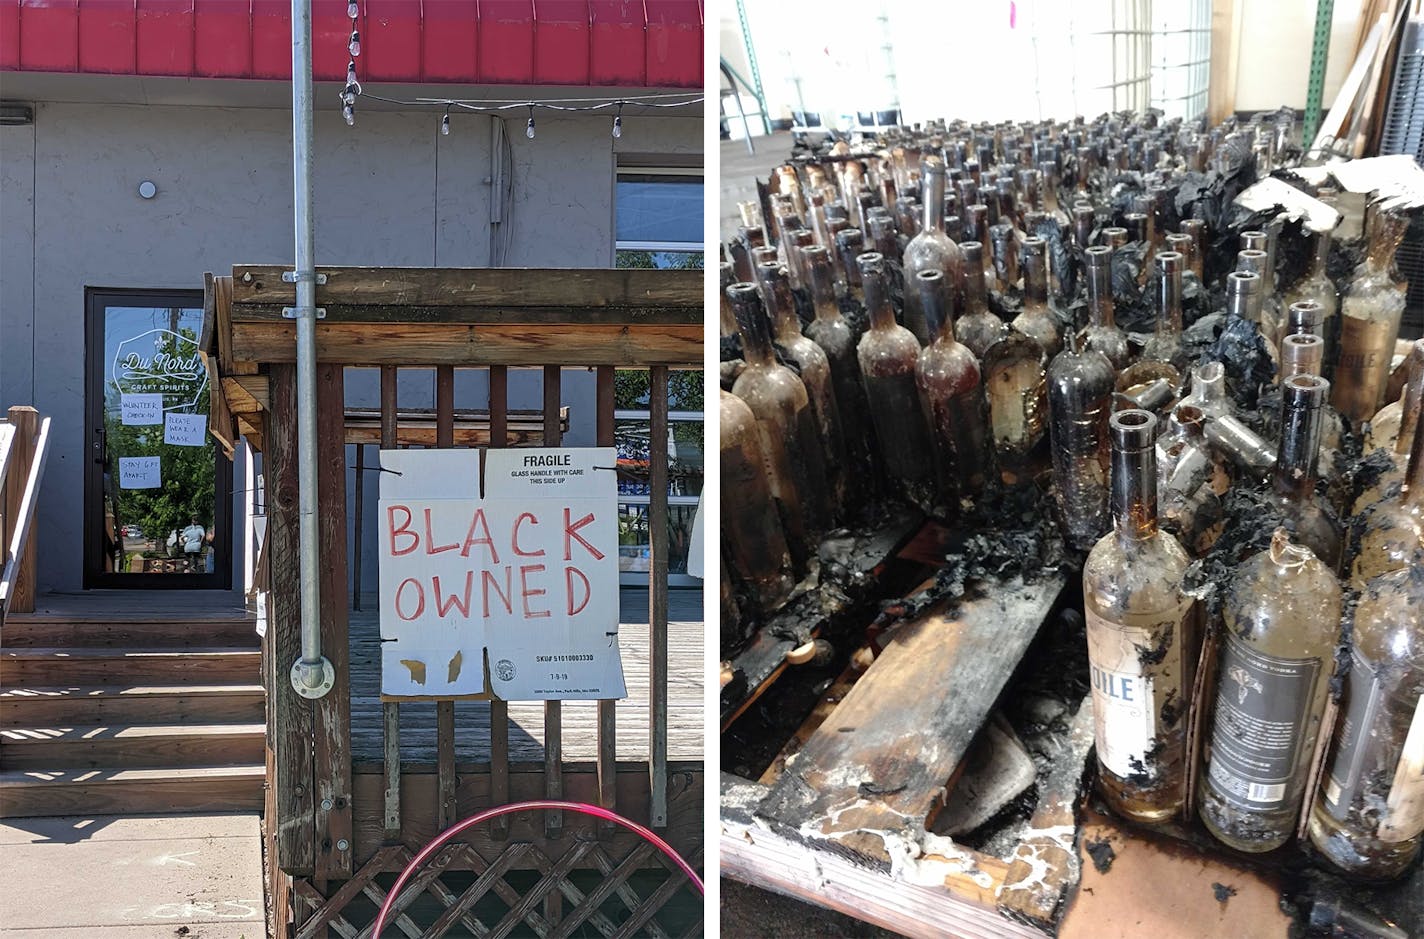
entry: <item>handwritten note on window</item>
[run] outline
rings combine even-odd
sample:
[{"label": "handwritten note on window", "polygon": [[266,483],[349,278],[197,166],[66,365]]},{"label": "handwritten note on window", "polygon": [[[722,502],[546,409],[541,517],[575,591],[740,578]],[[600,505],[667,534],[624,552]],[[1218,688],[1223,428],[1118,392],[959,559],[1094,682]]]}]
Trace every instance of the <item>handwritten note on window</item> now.
[{"label": "handwritten note on window", "polygon": [[166,415],[164,423],[164,443],[170,445],[196,447],[205,445],[207,434],[207,416],[202,414],[188,414],[171,412]]},{"label": "handwritten note on window", "polygon": [[118,457],[119,477],[119,489],[152,489],[161,487],[161,476],[160,457],[151,456],[147,457]]},{"label": "handwritten note on window", "polygon": [[164,424],[163,393],[126,393],[121,395],[121,421],[123,425],[136,426],[148,426]]}]

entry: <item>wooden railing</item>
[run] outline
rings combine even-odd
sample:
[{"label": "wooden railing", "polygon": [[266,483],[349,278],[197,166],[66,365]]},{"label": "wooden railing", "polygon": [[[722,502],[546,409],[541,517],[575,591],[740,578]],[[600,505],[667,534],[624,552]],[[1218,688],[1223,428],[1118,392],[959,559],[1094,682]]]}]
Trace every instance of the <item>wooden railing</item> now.
[{"label": "wooden railing", "polygon": [[[296,696],[285,674],[298,653],[295,421],[296,389],[291,323],[280,312],[292,302],[279,268],[240,266],[209,283],[212,341],[206,344],[224,418],[219,437],[237,428],[262,447],[268,511],[269,624],[266,639],[269,739],[267,830],[277,909],[289,910],[295,935],[316,935],[338,925],[349,898],[370,892],[428,839],[477,807],[542,796],[593,802],[657,827],[701,833],[701,810],[679,785],[671,806],[668,751],[667,474],[668,370],[701,366],[701,272],[446,270],[323,268],[316,301],[327,313],[316,329],[322,648],[337,670],[333,692],[314,702]],[[593,765],[565,758],[567,716],[558,700],[543,704],[542,761],[537,765],[513,752],[509,703],[490,699],[484,727],[459,723],[452,700],[426,705],[374,700],[351,685],[368,665],[353,661],[346,570],[361,557],[348,539],[347,520],[361,525],[366,446],[503,447],[522,445],[560,446],[569,422],[560,375],[567,366],[591,368],[596,377],[593,400],[578,405],[596,413],[596,445],[614,445],[614,369],[648,369],[650,382],[651,562],[646,761],[620,781],[617,740],[632,734],[617,725],[613,700],[597,704]],[[519,898],[497,879],[459,897],[434,882],[428,889],[447,908],[432,936],[453,922],[479,922],[474,903],[490,888],[512,906],[505,928],[524,923],[541,935],[569,935],[583,921],[599,921],[598,904],[615,892],[630,908],[626,933],[641,929],[681,885],[681,876],[640,896],[628,880],[636,869],[658,865],[618,833],[553,811],[530,819],[497,819],[445,859],[451,870],[537,869],[543,879]],[[380,406],[355,415],[345,399],[348,367],[380,368]],[[509,411],[510,368],[540,370],[543,408],[529,414]],[[406,369],[434,374],[434,408],[416,409],[397,401],[398,376]],[[459,372],[483,372],[488,393],[478,410],[456,410],[455,391]],[[569,871],[606,865],[604,885],[584,900]],[[487,741],[475,763],[456,762],[456,742],[473,736]],[[347,511],[348,445],[355,445],[357,511]],[[695,835],[679,849],[700,855]],[[666,935],[652,922],[648,935]]]},{"label": "wooden railing", "polygon": [[0,625],[10,612],[30,612],[34,610],[36,540],[30,536],[48,449],[50,418],[41,419],[35,408],[24,406],[10,407],[6,421],[0,423],[0,503],[0,562]]}]

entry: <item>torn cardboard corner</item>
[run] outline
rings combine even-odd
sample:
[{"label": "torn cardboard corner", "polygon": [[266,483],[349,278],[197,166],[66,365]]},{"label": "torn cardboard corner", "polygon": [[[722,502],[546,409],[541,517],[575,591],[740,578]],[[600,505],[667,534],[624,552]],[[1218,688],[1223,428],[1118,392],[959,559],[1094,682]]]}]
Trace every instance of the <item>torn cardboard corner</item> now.
[{"label": "torn cardboard corner", "polygon": [[378,537],[383,698],[497,697],[506,700],[606,699],[626,696],[618,642],[617,496],[613,448],[492,450],[487,457],[482,494],[478,450],[383,450]]},{"label": "torn cardboard corner", "polygon": [[1387,210],[1406,210],[1424,206],[1424,171],[1408,153],[1329,163],[1320,166],[1292,168],[1289,172],[1313,185],[1325,185],[1332,177],[1337,187],[1346,192],[1366,194],[1374,193]]}]

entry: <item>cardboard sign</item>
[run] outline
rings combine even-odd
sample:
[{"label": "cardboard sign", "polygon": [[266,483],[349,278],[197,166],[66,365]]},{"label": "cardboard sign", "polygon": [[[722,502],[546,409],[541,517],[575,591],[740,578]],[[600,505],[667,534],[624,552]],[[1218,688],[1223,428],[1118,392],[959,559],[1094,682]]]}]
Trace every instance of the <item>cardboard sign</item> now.
[{"label": "cardboard sign", "polygon": [[164,416],[163,393],[126,393],[120,395],[121,424],[131,426],[150,426],[164,424]]},{"label": "cardboard sign", "polygon": [[378,533],[383,697],[452,698],[491,692],[504,700],[596,699],[625,697],[618,641],[617,503],[613,448],[490,450],[486,459],[484,497],[480,498],[478,450],[381,450],[381,484]]},{"label": "cardboard sign", "polygon": [[164,416],[164,444],[180,446],[204,446],[207,442],[207,415],[170,412]]},{"label": "cardboard sign", "polygon": [[119,481],[119,488],[129,490],[161,488],[161,458],[157,456],[147,457],[118,457]]}]

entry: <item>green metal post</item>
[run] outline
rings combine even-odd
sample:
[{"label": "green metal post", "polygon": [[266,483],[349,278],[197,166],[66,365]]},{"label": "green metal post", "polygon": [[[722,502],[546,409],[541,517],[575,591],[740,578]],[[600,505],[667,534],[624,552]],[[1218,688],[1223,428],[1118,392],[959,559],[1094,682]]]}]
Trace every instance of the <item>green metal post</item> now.
[{"label": "green metal post", "polygon": [[1333,0],[1317,0],[1316,18],[1308,80],[1307,99],[1303,123],[1302,148],[1308,150],[1314,139],[1322,119],[1322,100],[1333,12]]}]

